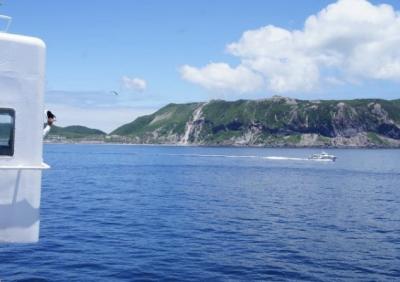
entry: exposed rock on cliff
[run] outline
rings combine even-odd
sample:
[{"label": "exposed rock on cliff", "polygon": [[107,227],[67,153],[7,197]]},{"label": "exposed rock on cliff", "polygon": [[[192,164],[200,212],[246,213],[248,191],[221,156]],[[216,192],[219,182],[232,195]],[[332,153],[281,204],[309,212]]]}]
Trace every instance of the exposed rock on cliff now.
[{"label": "exposed rock on cliff", "polygon": [[363,99],[340,101],[330,100],[310,101],[274,96],[273,98],[253,101],[247,100],[242,100],[231,102],[216,100],[206,103],[170,104],[151,115],[141,117],[132,122],[117,129],[111,134],[117,138],[123,138],[129,142],[142,143],[167,144],[230,145],[277,146],[330,146],[393,147],[400,147],[400,100]]}]

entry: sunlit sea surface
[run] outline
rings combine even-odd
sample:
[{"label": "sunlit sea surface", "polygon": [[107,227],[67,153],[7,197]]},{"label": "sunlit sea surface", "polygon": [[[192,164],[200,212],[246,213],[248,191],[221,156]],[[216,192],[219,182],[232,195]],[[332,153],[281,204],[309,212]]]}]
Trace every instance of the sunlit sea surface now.
[{"label": "sunlit sea surface", "polygon": [[43,175],[40,243],[31,245],[0,245],[0,280],[5,281],[25,280],[48,281],[130,281],[134,280],[247,281],[255,280],[284,281],[300,280],[309,281],[391,281],[400,279],[400,150],[327,150],[339,157],[336,163],[306,160],[308,154],[319,153],[318,149],[213,148],[207,147],[131,146],[105,145],[45,145],[45,161],[53,167]]}]

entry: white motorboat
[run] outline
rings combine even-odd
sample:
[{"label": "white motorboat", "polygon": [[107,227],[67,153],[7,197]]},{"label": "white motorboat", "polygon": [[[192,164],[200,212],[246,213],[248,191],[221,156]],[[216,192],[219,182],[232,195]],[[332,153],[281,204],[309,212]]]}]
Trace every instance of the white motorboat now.
[{"label": "white motorboat", "polygon": [[325,152],[322,152],[318,154],[311,154],[313,155],[309,156],[309,160],[313,160],[328,161],[334,161],[338,158],[336,156],[329,154]]}]

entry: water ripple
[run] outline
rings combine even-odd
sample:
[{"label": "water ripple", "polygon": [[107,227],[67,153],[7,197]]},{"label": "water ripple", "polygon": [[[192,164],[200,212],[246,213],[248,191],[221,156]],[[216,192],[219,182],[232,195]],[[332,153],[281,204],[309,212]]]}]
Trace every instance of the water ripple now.
[{"label": "water ripple", "polygon": [[[399,151],[387,150],[334,150],[339,160],[330,164],[302,161],[312,150],[276,149],[114,146],[46,145],[46,159],[53,167],[43,175],[41,241],[35,245],[0,245],[0,279],[7,281],[155,281],[163,280],[184,281],[336,281],[341,280],[364,281],[393,281],[399,277],[400,253],[400,213],[400,182]],[[277,159],[265,156],[282,156]]]}]

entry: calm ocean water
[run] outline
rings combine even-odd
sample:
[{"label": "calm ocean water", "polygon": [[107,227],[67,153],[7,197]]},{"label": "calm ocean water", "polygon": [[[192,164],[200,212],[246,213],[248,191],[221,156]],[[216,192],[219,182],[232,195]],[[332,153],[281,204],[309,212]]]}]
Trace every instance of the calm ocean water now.
[{"label": "calm ocean water", "polygon": [[400,278],[400,150],[328,150],[338,156],[337,163],[326,163],[304,160],[308,155],[320,151],[305,149],[218,148],[95,145],[45,145],[45,160],[53,167],[43,175],[40,243],[32,245],[0,245],[0,280],[5,281],[24,280],[51,281],[211,280],[216,281],[248,281],[255,280],[286,281],[290,280],[321,281],[349,280],[354,281],[392,281]]}]

